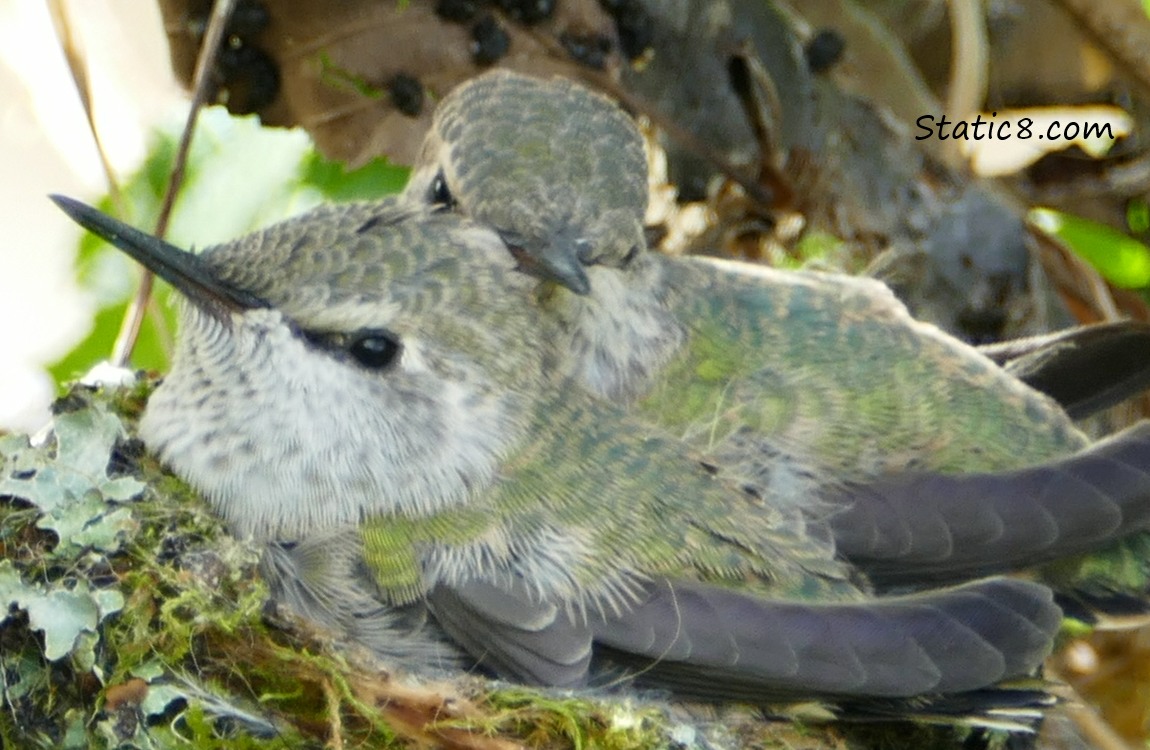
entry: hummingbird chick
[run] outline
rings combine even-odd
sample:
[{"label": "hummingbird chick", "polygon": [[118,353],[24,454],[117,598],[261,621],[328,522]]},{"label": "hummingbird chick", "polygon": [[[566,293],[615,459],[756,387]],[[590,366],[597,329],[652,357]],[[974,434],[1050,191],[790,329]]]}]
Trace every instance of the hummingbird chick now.
[{"label": "hummingbird chick", "polygon": [[[786,272],[753,265],[700,258],[677,258],[646,251],[642,223],[648,187],[643,139],[632,121],[613,102],[567,79],[543,80],[499,70],[464,83],[441,101],[405,194],[411,199],[441,205],[489,226],[502,237],[522,270],[542,278],[533,298],[522,301],[541,310],[533,319],[546,333],[546,362],[597,397],[626,406],[630,413],[679,437],[727,482],[742,487],[864,571],[891,583],[928,583],[1011,570],[1099,548],[1150,523],[1150,424],[1139,425],[1095,448],[1058,403],[1022,382],[998,362],[910,314],[886,286],[872,279],[808,272]],[[1146,357],[1098,385],[1099,398],[1074,385],[1074,403],[1098,406],[1146,379]],[[1035,341],[1011,351],[1035,380],[1057,370]],[[1074,354],[1073,337],[1101,350],[1091,329],[1047,341],[1050,350]]]},{"label": "hummingbird chick", "polygon": [[854,584],[850,570],[773,511],[717,475],[685,446],[546,370],[539,311],[525,301],[535,280],[514,270],[515,262],[494,233],[452,213],[390,202],[322,208],[194,256],[64,197],[56,199],[65,212],[172,283],[185,299],[173,368],[148,403],[140,428],[145,444],[199,491],[235,532],[267,543],[272,586],[306,614],[342,627],[356,617],[358,630],[389,641],[389,654],[409,668],[478,664],[501,677],[533,684],[578,687],[627,669],[643,682],[705,700],[762,703],[813,697],[847,701],[902,699],[966,693],[1035,670],[1048,652],[1062,616],[1048,588],[1031,582],[993,578],[940,590],[875,600]]}]

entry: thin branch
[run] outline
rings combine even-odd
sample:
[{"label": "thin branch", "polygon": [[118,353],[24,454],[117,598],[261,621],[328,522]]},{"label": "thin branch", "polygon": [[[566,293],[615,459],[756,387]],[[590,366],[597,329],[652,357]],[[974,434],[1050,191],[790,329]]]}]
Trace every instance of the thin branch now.
[{"label": "thin branch", "polygon": [[1073,686],[1063,678],[1048,660],[1046,671],[1047,679],[1062,683],[1067,691],[1071,694],[1062,705],[1062,709],[1090,746],[1099,750],[1133,750],[1134,746],[1123,739],[1099,713],[1097,709],[1084,699]]},{"label": "thin branch", "polygon": [[[225,35],[224,31],[236,0],[216,0],[197,61],[193,79],[193,96],[157,221],[155,233],[159,238],[165,236],[176,196],[182,182],[191,141],[199,111],[206,100],[211,68]],[[137,341],[153,286],[153,274],[145,270],[136,294],[129,307],[114,346],[111,360],[114,365],[121,366],[126,364]]]},{"label": "thin branch", "polygon": [[97,129],[93,111],[91,85],[86,57],[81,52],[74,36],[69,14],[63,0],[49,0],[48,7],[55,31],[82,105],[101,165],[106,177],[110,196],[116,211],[120,215],[124,214],[123,201],[117,180]]},{"label": "thin branch", "polygon": [[[988,45],[984,3],[967,0],[949,0],[948,7],[951,35],[951,54],[950,77],[946,105],[947,113],[954,122],[966,120],[983,106],[986,96],[988,81]],[[946,154],[947,162],[956,167],[963,164],[958,140],[952,140]]]}]

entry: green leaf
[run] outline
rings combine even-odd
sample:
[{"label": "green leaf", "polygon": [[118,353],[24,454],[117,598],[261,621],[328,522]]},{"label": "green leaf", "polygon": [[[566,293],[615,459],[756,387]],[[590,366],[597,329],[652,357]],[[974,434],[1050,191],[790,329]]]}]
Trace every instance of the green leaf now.
[{"label": "green leaf", "polygon": [[1138,234],[1150,230],[1150,206],[1144,198],[1133,198],[1128,201],[1126,208],[1126,219],[1127,227],[1131,233]]},{"label": "green leaf", "polygon": [[805,233],[795,248],[795,258],[784,258],[778,267],[796,269],[801,268],[810,263],[816,263],[837,253],[841,254],[845,246],[843,241],[832,234],[816,230],[812,230]]},{"label": "green leaf", "polygon": [[408,168],[390,164],[384,159],[376,158],[356,170],[348,171],[341,163],[328,160],[313,151],[305,158],[301,171],[301,182],[319,189],[327,200],[334,202],[377,199],[400,191],[406,183],[410,173]]},{"label": "green leaf", "polygon": [[[49,371],[57,384],[78,380],[96,364],[108,358],[128,308],[128,298],[124,299],[100,310],[95,314],[93,327],[87,336],[61,359],[49,367]],[[170,362],[164,341],[170,338],[170,333],[161,336],[159,324],[153,315],[149,315],[144,320],[132,357],[134,366],[139,369],[165,372]],[[169,303],[170,291],[166,285],[157,285],[154,292],[155,308],[162,311],[164,330],[168,332],[175,330],[177,324],[174,304]]]},{"label": "green leaf", "polygon": [[373,84],[363,77],[354,73],[347,69],[336,64],[327,52],[321,52],[319,56],[320,69],[319,74],[320,80],[326,85],[336,90],[351,91],[366,98],[374,100],[382,99],[388,93],[385,89]]},{"label": "green leaf", "polygon": [[1089,263],[1109,282],[1120,288],[1136,289],[1150,285],[1150,247],[1106,225],[1083,218],[1044,208],[1036,208],[1029,212],[1028,218],[1032,225],[1061,241],[1070,249]]}]

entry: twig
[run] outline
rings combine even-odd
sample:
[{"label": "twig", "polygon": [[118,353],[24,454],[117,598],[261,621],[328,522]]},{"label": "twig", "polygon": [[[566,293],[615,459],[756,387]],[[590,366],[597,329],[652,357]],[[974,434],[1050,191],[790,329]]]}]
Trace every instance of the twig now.
[{"label": "twig", "polygon": [[124,215],[124,206],[117,180],[101,140],[96,126],[92,104],[91,86],[86,59],[80,52],[74,36],[66,7],[62,0],[49,0],[48,7],[55,31],[79,96],[108,186],[110,196],[118,214]]},{"label": "twig", "polygon": [[325,699],[329,724],[329,736],[326,746],[332,750],[343,750],[344,746],[342,731],[342,724],[340,700],[335,689],[327,679],[321,679],[321,686]]},{"label": "twig", "polygon": [[[210,70],[224,37],[224,30],[233,8],[235,0],[216,0],[199,54],[193,78],[193,96],[157,221],[155,233],[159,238],[165,236],[176,195],[182,181],[195,124],[200,109],[206,99]],[[125,366],[137,341],[153,286],[153,274],[145,270],[135,296],[130,304],[115,343],[111,360],[114,365]]]},{"label": "twig", "polygon": [[1132,750],[1132,745],[1124,740],[1089,703],[1084,700],[1074,687],[1067,682],[1057,671],[1051,667],[1048,660],[1046,671],[1046,679],[1062,683],[1071,695],[1063,705],[1066,714],[1090,745],[1098,750]]},{"label": "twig", "polygon": [[[988,46],[984,4],[967,0],[948,0],[948,9],[952,41],[951,45],[952,51],[949,84],[946,105],[947,113],[954,122],[966,120],[982,106],[985,100],[987,88]],[[952,140],[946,154],[947,162],[956,167],[962,163],[958,140]]]}]

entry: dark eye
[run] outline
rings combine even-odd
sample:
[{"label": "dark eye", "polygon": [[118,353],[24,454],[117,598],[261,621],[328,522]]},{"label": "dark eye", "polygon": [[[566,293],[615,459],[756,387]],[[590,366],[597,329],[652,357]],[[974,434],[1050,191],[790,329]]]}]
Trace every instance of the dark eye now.
[{"label": "dark eye", "polygon": [[633,245],[622,259],[621,267],[625,268],[631,264],[638,255],[640,250],[639,245]]},{"label": "dark eye", "polygon": [[394,333],[384,330],[372,330],[361,332],[351,339],[348,348],[348,353],[360,364],[366,368],[376,370],[381,370],[388,367],[395,361],[402,350],[401,342]]},{"label": "dark eye", "polygon": [[442,170],[433,179],[429,192],[429,198],[432,203],[442,205],[448,207],[453,207],[455,203],[454,198],[449,189]]},{"label": "dark eye", "polygon": [[584,265],[592,265],[596,260],[593,255],[595,247],[593,242],[585,238],[580,238],[574,241],[574,246],[578,260]]}]

